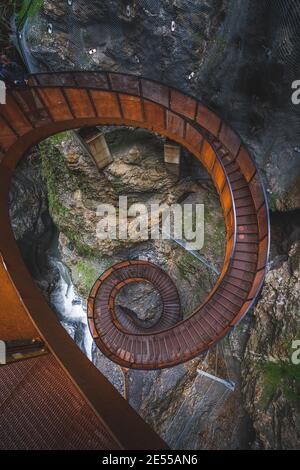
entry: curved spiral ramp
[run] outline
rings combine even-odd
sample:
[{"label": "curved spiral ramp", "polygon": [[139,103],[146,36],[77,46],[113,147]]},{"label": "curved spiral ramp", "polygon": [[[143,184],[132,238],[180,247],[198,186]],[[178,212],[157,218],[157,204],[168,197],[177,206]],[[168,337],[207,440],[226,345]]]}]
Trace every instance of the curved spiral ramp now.
[{"label": "curved spiral ramp", "polygon": [[[132,347],[125,346],[126,341],[128,341],[126,335],[138,335],[155,333],[164,329],[171,328],[182,319],[179,296],[175,285],[169,276],[162,269],[148,261],[126,261],[115,265],[104,273],[96,282],[90,294],[88,305],[88,317],[90,329],[93,337],[97,345],[102,351],[106,355],[117,362],[134,363],[135,357],[133,353],[134,341],[131,337]],[[118,293],[124,286],[139,282],[148,282],[158,291],[161,297],[163,308],[162,312],[155,324],[148,328],[142,325],[126,313],[116,309],[116,298]],[[124,346],[117,343],[116,333],[120,335]],[[117,344],[118,344],[117,356],[111,354]]]},{"label": "curved spiral ramp", "polygon": [[[13,315],[3,314],[5,324],[4,335],[14,336],[16,322],[32,323],[37,333],[45,342],[51,353],[85,398],[110,429],[119,435],[119,442],[128,447],[130,439],[119,422],[134,422],[136,442],[144,448],[147,434],[151,435],[152,447],[163,445],[118,398],[109,386],[101,379],[101,375],[80,352],[62,328],[28,273],[15,242],[9,221],[9,184],[16,164],[31,146],[54,134],[65,130],[98,125],[124,125],[145,128],[172,139],[189,150],[207,169],[218,192],[223,210],[227,235],[226,253],[223,268],[216,285],[203,304],[197,307],[191,316],[184,320],[177,316],[177,303],[170,318],[164,320],[152,331],[141,331],[117,320],[112,309],[114,293],[110,290],[123,281],[121,276],[140,277],[142,266],[127,266],[125,271],[112,266],[109,278],[100,280],[91,294],[89,316],[94,338],[99,346],[109,357],[123,366],[144,369],[168,367],[189,360],[210,347],[233,329],[252,306],[260,291],[266,271],[270,243],[268,209],[264,191],[254,162],[236,133],[214,113],[195,99],[165,85],[139,77],[117,73],[89,72],[67,72],[32,75],[27,89],[10,89],[7,95],[7,104],[0,106],[0,214],[1,221],[0,247],[9,281],[15,290]],[[108,407],[99,398],[102,390],[117,406]],[[22,338],[22,329],[18,329],[18,337]],[[103,294],[108,303],[102,304]]]}]

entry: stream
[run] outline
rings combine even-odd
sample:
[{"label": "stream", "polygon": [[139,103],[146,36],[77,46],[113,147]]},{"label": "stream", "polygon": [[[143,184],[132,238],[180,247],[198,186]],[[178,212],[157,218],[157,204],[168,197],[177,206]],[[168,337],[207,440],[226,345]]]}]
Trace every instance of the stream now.
[{"label": "stream", "polygon": [[77,293],[74,287],[68,268],[63,264],[59,258],[52,254],[49,256],[49,262],[52,268],[59,272],[59,278],[54,289],[50,295],[50,301],[51,305],[55,310],[62,325],[80,348],[89,359],[92,360],[92,347],[93,341],[87,322],[87,314],[86,303]]}]

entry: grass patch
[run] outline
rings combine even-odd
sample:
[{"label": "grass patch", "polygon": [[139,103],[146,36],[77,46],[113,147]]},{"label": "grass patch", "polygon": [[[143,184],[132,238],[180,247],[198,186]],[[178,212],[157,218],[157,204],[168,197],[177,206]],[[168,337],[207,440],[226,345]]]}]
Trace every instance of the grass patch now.
[{"label": "grass patch", "polygon": [[285,362],[281,361],[276,363],[272,362],[267,362],[261,365],[264,374],[263,381],[263,387],[262,404],[265,408],[278,389],[280,388],[283,392],[288,400],[294,405],[300,408],[300,399],[299,395],[300,379],[300,365],[295,365],[289,362]]},{"label": "grass patch", "polygon": [[[101,257],[98,250],[90,247],[81,242],[80,237],[80,236],[77,231],[74,230],[68,226],[61,224],[59,228],[61,232],[65,234],[69,240],[73,243],[79,256],[83,256],[82,257],[91,259],[92,258],[101,258]],[[78,223],[78,226],[80,226],[80,223]]]},{"label": "grass patch", "polygon": [[67,139],[68,135],[68,131],[66,131],[54,135],[47,139],[47,141],[51,143],[53,146],[61,144],[62,141]]},{"label": "grass patch", "polygon": [[176,264],[182,278],[188,281],[190,281],[191,277],[192,276],[196,274],[199,270],[201,265],[200,266],[200,261],[195,258],[192,254],[186,251],[185,251],[183,255],[180,255],[177,257]]},{"label": "grass patch", "polygon": [[87,295],[90,291],[93,285],[97,279],[98,278],[98,274],[96,270],[89,262],[82,260],[81,260],[77,263],[76,267],[80,281]]},{"label": "grass patch", "polygon": [[22,0],[21,2],[17,0],[13,1],[11,1],[11,3],[17,6],[19,6],[18,17],[19,22],[20,22],[25,19],[25,15],[30,18],[34,17],[42,8],[44,4],[44,0]]},{"label": "grass patch", "polygon": [[81,227],[84,222],[81,217],[63,204],[63,196],[65,192],[70,194],[80,187],[84,191],[84,181],[79,170],[75,176],[69,169],[63,156],[57,146],[63,140],[67,138],[67,131],[51,137],[39,145],[41,159],[42,175],[46,182],[47,187],[49,211],[51,216],[59,231],[65,234],[75,247],[78,255],[87,258],[98,258],[99,254],[98,250],[89,247],[82,241],[82,237],[78,227]]},{"label": "grass patch", "polygon": [[67,214],[68,209],[63,205],[60,199],[57,186],[58,172],[62,172],[66,171],[66,166],[62,158],[57,150],[51,144],[51,140],[43,141],[39,146],[41,156],[42,170],[42,174],[46,181],[47,186],[48,196],[49,210],[51,215],[56,222],[59,222],[60,218],[65,217]]}]

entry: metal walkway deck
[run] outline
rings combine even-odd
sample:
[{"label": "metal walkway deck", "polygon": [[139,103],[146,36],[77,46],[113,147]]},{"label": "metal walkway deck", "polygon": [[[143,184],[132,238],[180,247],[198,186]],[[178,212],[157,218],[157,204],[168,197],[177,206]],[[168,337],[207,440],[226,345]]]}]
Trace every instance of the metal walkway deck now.
[{"label": "metal walkway deck", "polygon": [[[139,77],[117,73],[87,72],[67,72],[31,75],[29,88],[23,90],[17,89],[9,90],[6,105],[0,106],[0,217],[1,223],[0,248],[10,281],[15,287],[19,304],[15,308],[21,322],[29,317],[37,331],[37,335],[43,338],[52,353],[86,398],[106,421],[109,428],[118,433],[117,427],[121,416],[124,423],[137,419],[121,402],[115,407],[113,403],[119,401],[115,394],[111,395],[111,417],[101,402],[101,375],[81,354],[62,328],[25,268],[12,233],[8,212],[9,200],[9,185],[15,166],[29,148],[49,136],[64,130],[99,125],[124,125],[145,128],[170,138],[188,149],[205,167],[213,180],[221,201],[227,230],[227,246],[223,269],[213,290],[203,304],[187,319],[170,326],[163,325],[162,330],[145,333],[127,332],[111,318],[109,328],[102,321],[98,308],[88,311],[91,318],[97,315],[97,327],[93,331],[94,338],[99,346],[115,361],[123,366],[144,369],[167,367],[189,360],[207,349],[231,331],[250,309],[259,293],[265,275],[270,243],[268,210],[264,191],[254,162],[238,136],[226,123],[195,99],[165,85]],[[5,331],[15,332],[16,313],[12,317],[5,315]],[[125,448],[132,438],[123,436]],[[152,434],[154,445],[163,445]],[[77,360],[79,356],[82,366],[79,371]],[[109,393],[107,383],[104,393]],[[144,436],[141,428],[139,435]]]}]

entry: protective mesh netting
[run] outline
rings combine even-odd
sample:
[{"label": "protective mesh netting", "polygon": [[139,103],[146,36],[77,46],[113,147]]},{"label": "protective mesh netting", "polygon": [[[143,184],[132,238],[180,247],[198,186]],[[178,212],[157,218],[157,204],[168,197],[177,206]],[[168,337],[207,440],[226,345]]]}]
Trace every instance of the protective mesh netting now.
[{"label": "protective mesh netting", "polygon": [[[298,0],[265,0],[270,10],[269,23],[269,40],[272,47],[272,53],[279,65],[281,63],[283,72],[282,77],[282,94],[284,97],[288,113],[288,124],[284,115],[278,118],[277,137],[284,143],[286,138],[295,141],[300,138],[300,132],[299,128],[300,122],[300,106],[293,103],[291,98],[292,92],[291,88],[294,81],[300,80],[300,4]],[[299,150],[298,145],[295,150]],[[287,130],[290,126],[290,131]]]},{"label": "protective mesh netting", "polygon": [[270,10],[269,33],[272,42],[273,48],[276,52],[279,60],[286,66],[286,72],[291,80],[299,79],[300,65],[300,5],[298,0],[266,0]]},{"label": "protective mesh netting", "polygon": [[[230,23],[222,24],[222,14],[225,14],[226,1],[217,3],[215,0],[177,0],[162,2],[158,0],[113,0],[109,1],[91,0],[28,0],[28,6],[20,20],[17,35],[20,50],[29,70],[33,72],[44,70],[56,71],[69,69],[86,70],[96,69],[111,70],[139,74],[171,84],[194,93],[193,88],[189,88],[196,76],[200,77],[200,86],[196,85],[195,92],[202,89],[201,69],[209,62],[212,48],[218,42],[222,43],[222,33]],[[249,22],[256,7],[258,17],[263,16],[266,41],[263,47],[266,51],[266,63],[276,64],[277,68],[271,69],[271,75],[265,78],[266,82],[275,80],[278,84],[277,97],[281,95],[281,101],[297,115],[299,110],[292,103],[290,99],[292,82],[300,79],[300,4],[298,0],[262,0],[259,8],[253,3],[245,2],[243,11],[248,12]],[[226,95],[226,81],[211,76],[210,80],[217,80],[221,91]],[[233,50],[227,50],[224,42],[224,60],[224,65]],[[202,63],[200,58],[206,55],[206,63]],[[233,78],[236,71],[230,70]],[[219,27],[218,36],[214,35]]]},{"label": "protective mesh netting", "polygon": [[[178,12],[174,14],[174,21],[169,22],[172,15],[167,15],[167,23],[161,0],[122,0],[111,2],[105,2],[102,9],[97,0],[58,0],[54,2],[50,0],[44,2],[44,9],[40,7],[43,3],[37,0],[28,0],[28,6],[24,13],[19,25],[19,33],[32,48],[39,43],[42,34],[50,34],[53,38],[52,43],[54,44],[56,35],[63,33],[70,48],[74,50],[78,67],[88,67],[93,65],[93,58],[88,56],[90,51],[101,35],[106,39],[107,27],[113,35],[126,34],[130,25],[135,19],[137,12],[143,12],[146,18],[151,18],[151,24],[161,28],[173,30],[184,40],[184,32],[192,25],[194,31],[199,32],[203,30],[202,18],[208,18],[210,11],[213,7],[213,2],[202,1],[190,2],[188,11],[180,11],[180,24],[176,24],[176,16]],[[299,58],[300,54],[300,6],[298,0],[265,0],[269,17],[265,19],[269,27],[269,35],[273,43],[273,49],[277,51],[277,56],[287,67],[290,74],[294,77],[300,66]],[[141,48],[145,47],[142,34],[143,24],[139,23]],[[175,0],[170,6],[170,10],[176,12],[177,3]],[[109,22],[101,24],[101,13],[106,20],[109,18]],[[162,37],[158,35],[156,40],[161,41]],[[96,28],[100,21],[101,27]],[[194,14],[198,15],[196,22]],[[111,7],[104,6],[111,3]]]},{"label": "protective mesh netting", "polygon": [[[172,44],[165,33],[170,32],[176,34],[177,40],[187,41],[186,30],[192,30],[193,34],[203,36],[203,29],[208,36],[214,26],[209,24],[209,16],[215,9],[215,0],[206,0],[186,1],[185,5],[189,9],[182,8],[181,2],[162,2],[158,0],[115,0],[110,2],[74,0],[46,0],[42,8],[42,2],[36,0],[28,1],[28,7],[24,13],[18,28],[19,44],[23,57],[31,71],[36,72],[42,68],[53,69],[53,63],[37,61],[35,57],[36,50],[45,46],[45,54],[55,52],[60,53],[61,40],[64,39],[64,47],[68,46],[68,54],[71,59],[70,67],[80,69],[92,69],[101,62],[101,46],[105,45],[108,50],[112,41],[118,42],[118,38],[131,34],[130,27],[134,22],[134,33],[138,40],[137,47],[141,53],[132,58],[132,67],[134,71],[141,60],[143,49],[153,47],[153,54],[158,49],[169,50],[175,60],[185,60],[181,58],[176,59],[176,48],[172,50]],[[143,33],[147,27],[157,29],[158,34],[154,34],[154,41],[150,46],[147,42],[149,37]],[[64,66],[66,68],[68,58],[65,58]],[[103,68],[109,68],[109,64],[103,64]],[[95,43],[100,50],[95,50]],[[180,22],[175,21],[180,16]],[[55,68],[59,68],[59,63]]]}]

